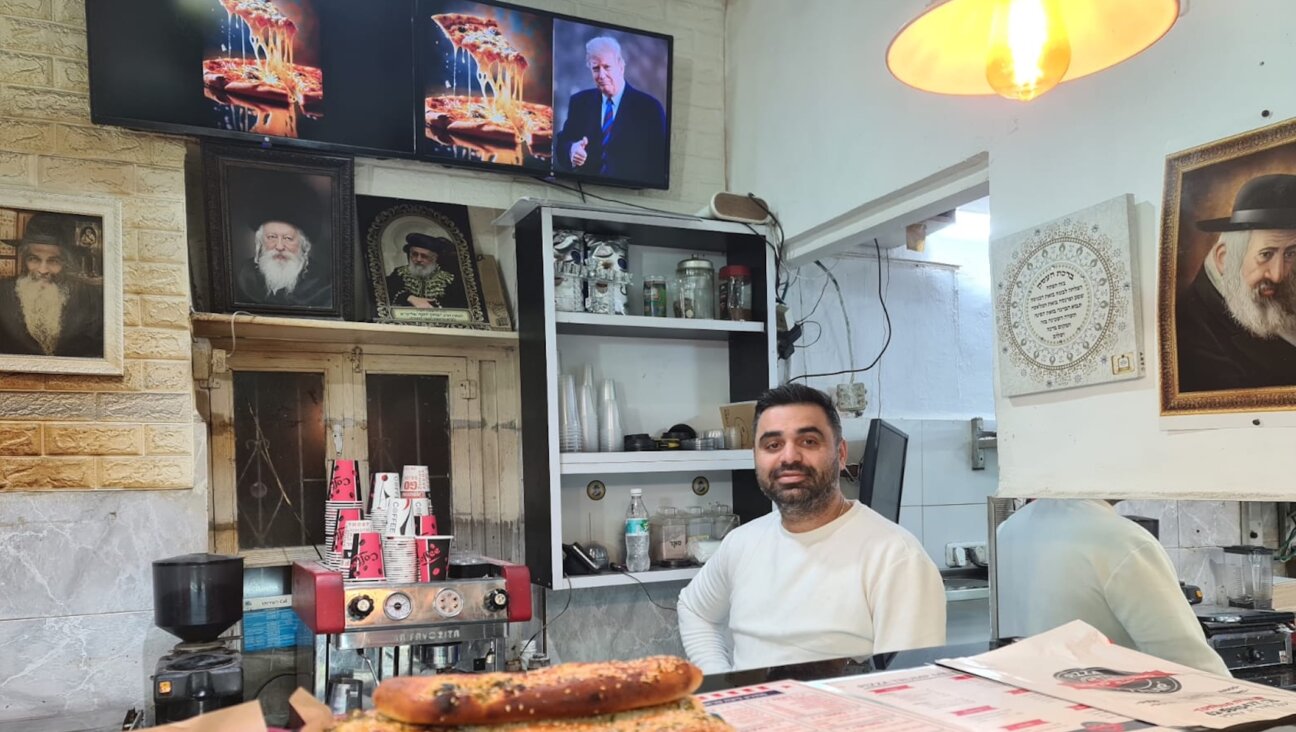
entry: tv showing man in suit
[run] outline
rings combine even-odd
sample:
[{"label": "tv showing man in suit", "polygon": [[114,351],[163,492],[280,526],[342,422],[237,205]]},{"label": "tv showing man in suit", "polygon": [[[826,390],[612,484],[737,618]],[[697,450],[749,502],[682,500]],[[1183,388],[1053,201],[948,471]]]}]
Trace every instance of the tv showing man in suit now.
[{"label": "tv showing man in suit", "polygon": [[[556,123],[560,130],[553,151],[555,169],[632,185],[665,188],[668,183],[669,159],[669,118],[663,100],[667,99],[670,51],[666,40],[559,20],[555,22],[555,83]],[[579,48],[583,63],[577,68],[573,55]]]}]

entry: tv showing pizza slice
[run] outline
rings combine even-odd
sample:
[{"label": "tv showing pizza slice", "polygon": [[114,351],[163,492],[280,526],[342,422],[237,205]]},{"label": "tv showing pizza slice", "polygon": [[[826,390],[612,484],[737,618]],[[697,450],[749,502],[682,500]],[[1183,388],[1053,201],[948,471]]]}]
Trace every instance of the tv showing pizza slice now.
[{"label": "tv showing pizza slice", "polygon": [[[296,62],[299,54],[306,60],[317,56],[318,41],[313,3],[309,0],[276,3],[272,0],[211,0],[223,9],[227,17],[226,33],[228,42],[220,45],[223,55],[205,58],[202,63],[202,83],[206,89],[229,98],[254,100],[253,106],[273,105],[285,108],[281,117],[308,113],[317,119],[324,96],[323,73],[317,65]],[[279,135],[295,136],[296,125],[295,118],[276,126]],[[236,123],[243,119],[231,111],[230,119]]]},{"label": "tv showing pizza slice", "polygon": [[547,17],[515,8],[458,0],[425,0],[417,5],[423,53],[415,52],[425,96],[423,116],[424,133],[419,145],[420,152],[431,156],[473,161],[488,165],[549,170],[553,137],[551,50],[552,23]]}]

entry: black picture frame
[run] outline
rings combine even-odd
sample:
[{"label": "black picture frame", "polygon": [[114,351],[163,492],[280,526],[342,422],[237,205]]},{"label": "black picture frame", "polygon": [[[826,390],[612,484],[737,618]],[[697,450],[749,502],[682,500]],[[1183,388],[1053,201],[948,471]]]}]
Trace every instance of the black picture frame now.
[{"label": "black picture frame", "polygon": [[[367,263],[375,322],[490,331],[491,326],[472,240],[467,206],[383,197],[358,196],[356,204],[360,225],[359,238]],[[409,240],[410,235],[449,239],[454,248],[454,256],[446,261],[438,254],[438,266],[453,277],[445,289],[445,304],[431,307],[415,307],[393,300],[396,295],[388,285],[409,254],[407,246],[416,246]]]},{"label": "black picture frame", "polygon": [[[352,269],[355,232],[353,159],[349,156],[309,154],[246,146],[204,143],[202,153],[213,311],[222,313],[243,312],[259,314],[351,320],[353,313]],[[296,229],[296,249],[273,243],[275,252],[264,258],[267,237],[277,242],[283,222]]]}]

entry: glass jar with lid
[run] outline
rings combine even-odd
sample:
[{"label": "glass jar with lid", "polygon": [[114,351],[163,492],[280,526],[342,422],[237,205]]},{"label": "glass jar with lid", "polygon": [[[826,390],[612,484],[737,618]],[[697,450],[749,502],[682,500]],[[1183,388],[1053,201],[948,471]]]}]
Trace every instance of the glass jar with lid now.
[{"label": "glass jar with lid", "polygon": [[751,268],[741,265],[731,265],[720,268],[718,285],[719,301],[719,318],[723,320],[748,321],[752,320],[752,283]]},{"label": "glass jar with lid", "polygon": [[650,556],[653,562],[660,566],[680,566],[688,563],[687,540],[687,527],[688,519],[672,506],[663,506],[650,522]]},{"label": "glass jar with lid", "polygon": [[696,255],[677,264],[676,277],[678,294],[675,300],[674,308],[676,317],[692,319],[714,319],[716,315],[716,286],[714,265],[708,260]]}]

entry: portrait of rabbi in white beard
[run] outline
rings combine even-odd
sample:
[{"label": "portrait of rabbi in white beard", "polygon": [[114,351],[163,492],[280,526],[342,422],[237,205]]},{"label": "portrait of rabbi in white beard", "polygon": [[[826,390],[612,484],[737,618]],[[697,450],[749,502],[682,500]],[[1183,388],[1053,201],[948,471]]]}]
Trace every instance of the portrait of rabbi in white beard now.
[{"label": "portrait of rabbi in white beard", "polygon": [[269,218],[260,223],[254,232],[255,251],[254,256],[240,265],[235,280],[236,303],[248,303],[310,307],[330,307],[332,303],[332,290],[330,278],[321,275],[321,267],[312,260],[312,243],[302,228],[283,219]]},{"label": "portrait of rabbi in white beard", "polygon": [[15,355],[99,357],[104,356],[103,321],[104,304],[102,287],[80,278],[75,263],[80,259],[71,246],[74,227],[61,225],[62,215],[37,213],[28,221],[21,239],[9,243],[15,246],[17,256],[15,278],[0,280],[0,354]]},{"label": "portrait of rabbi in white beard", "polygon": [[1199,230],[1221,233],[1209,251],[1200,273],[1177,301],[1176,326],[1180,390],[1187,392],[1296,386],[1296,175],[1266,175],[1253,178],[1239,188],[1230,216],[1197,222]]}]

